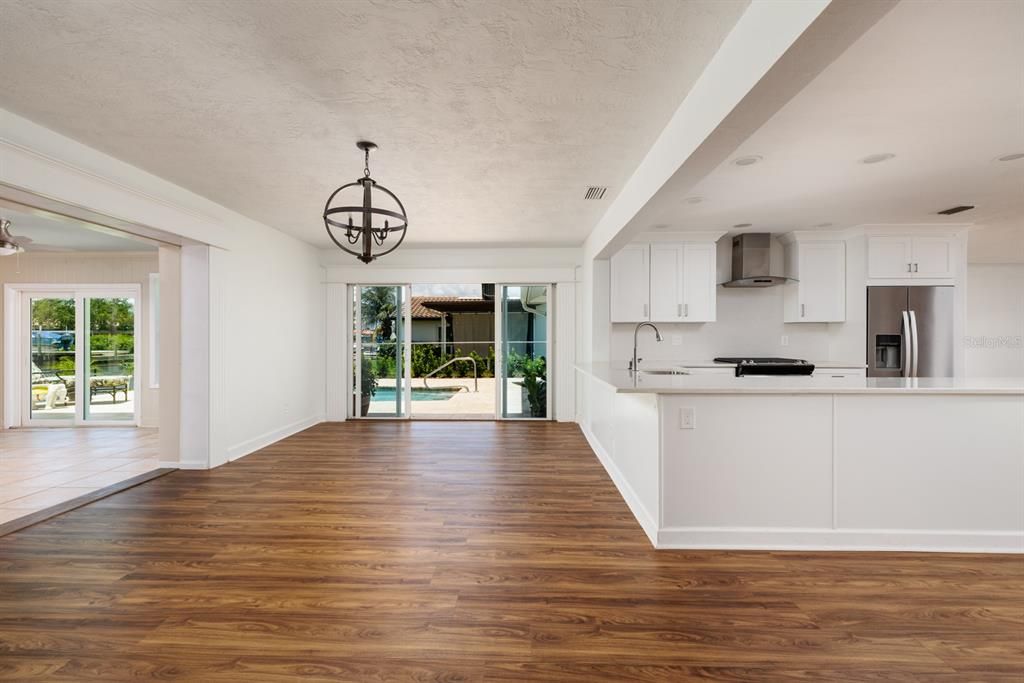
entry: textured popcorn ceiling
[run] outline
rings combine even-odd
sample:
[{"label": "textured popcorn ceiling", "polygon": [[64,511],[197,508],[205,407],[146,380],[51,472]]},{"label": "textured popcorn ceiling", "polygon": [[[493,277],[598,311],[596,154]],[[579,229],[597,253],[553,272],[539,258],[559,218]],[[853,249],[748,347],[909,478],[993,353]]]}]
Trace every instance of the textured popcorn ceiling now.
[{"label": "textured popcorn ceiling", "polygon": [[[161,0],[3,0],[0,25],[0,105],[265,223],[318,245],[328,245],[320,215],[329,192],[361,174],[362,160],[353,142],[365,136],[382,146],[370,161],[375,177],[402,197],[410,217],[409,244],[580,244],[648,149],[746,6],[746,0],[526,0],[420,1],[204,0],[196,3]],[[582,201],[587,185],[609,185],[603,201]]]}]

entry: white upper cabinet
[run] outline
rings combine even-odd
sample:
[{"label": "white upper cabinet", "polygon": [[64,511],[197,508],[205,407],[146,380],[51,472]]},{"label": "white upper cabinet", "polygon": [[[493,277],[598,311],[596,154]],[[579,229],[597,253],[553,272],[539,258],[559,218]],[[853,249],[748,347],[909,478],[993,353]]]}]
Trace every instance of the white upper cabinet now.
[{"label": "white upper cabinet", "polygon": [[875,236],[868,239],[868,278],[902,278],[911,277],[912,271],[912,238],[908,236]]},{"label": "white upper cabinet", "polygon": [[707,322],[716,320],[716,245],[712,242],[677,243],[655,242],[651,244],[630,244],[611,259],[611,322]]},{"label": "white upper cabinet", "polygon": [[716,259],[717,251],[715,243],[685,243],[683,247],[682,271],[683,277],[682,322],[711,322],[716,320]]},{"label": "white upper cabinet", "polygon": [[610,263],[610,322],[642,322],[650,319],[650,244],[629,244],[611,258]]},{"label": "white upper cabinet", "polygon": [[954,241],[944,237],[936,237],[920,236],[913,239],[912,260],[913,276],[921,278],[951,278],[955,276],[956,272],[954,257]]},{"label": "white upper cabinet", "polygon": [[915,278],[944,279],[954,278],[956,274],[955,259],[955,238],[943,236],[895,236],[884,235],[868,237],[868,279],[911,279]]},{"label": "white upper cabinet", "polygon": [[683,322],[683,245],[671,243],[653,243],[651,247],[651,264],[650,297],[652,306],[651,320],[657,322]]},{"label": "white upper cabinet", "polygon": [[844,241],[798,240],[787,244],[785,254],[787,275],[798,281],[784,285],[784,323],[808,322],[843,322],[846,318],[846,246]]}]

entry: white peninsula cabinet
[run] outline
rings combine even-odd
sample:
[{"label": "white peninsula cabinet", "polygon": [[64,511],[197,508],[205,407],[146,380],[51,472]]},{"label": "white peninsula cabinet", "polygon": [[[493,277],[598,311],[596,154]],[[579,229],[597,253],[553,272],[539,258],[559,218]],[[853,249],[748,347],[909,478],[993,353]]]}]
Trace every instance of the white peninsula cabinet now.
[{"label": "white peninsula cabinet", "polygon": [[611,259],[611,295],[610,308],[611,322],[710,322],[716,320],[716,246],[713,241],[699,242],[660,242],[628,245]]},{"label": "white peninsula cabinet", "polygon": [[635,374],[609,363],[577,364],[578,423],[600,461],[656,549],[866,550],[1024,553],[1024,379],[874,378],[827,375],[735,378],[727,375],[685,375]]},{"label": "white peninsula cabinet", "polygon": [[787,235],[782,238],[785,248],[786,275],[796,281],[784,284],[784,323],[813,322],[842,322],[846,320],[846,243],[840,240],[804,239],[797,236]]},{"label": "white peninsula cabinet", "polygon": [[868,279],[953,279],[956,275],[956,253],[957,241],[955,237],[942,235],[877,235],[868,237]]}]

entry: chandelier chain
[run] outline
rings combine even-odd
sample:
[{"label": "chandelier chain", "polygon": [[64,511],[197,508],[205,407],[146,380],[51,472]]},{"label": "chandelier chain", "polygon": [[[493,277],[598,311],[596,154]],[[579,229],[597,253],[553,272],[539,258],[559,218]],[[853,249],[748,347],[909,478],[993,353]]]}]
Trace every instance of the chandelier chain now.
[{"label": "chandelier chain", "polygon": [[364,166],[364,177],[370,177],[369,161],[369,157],[370,151],[368,147],[365,151]]}]

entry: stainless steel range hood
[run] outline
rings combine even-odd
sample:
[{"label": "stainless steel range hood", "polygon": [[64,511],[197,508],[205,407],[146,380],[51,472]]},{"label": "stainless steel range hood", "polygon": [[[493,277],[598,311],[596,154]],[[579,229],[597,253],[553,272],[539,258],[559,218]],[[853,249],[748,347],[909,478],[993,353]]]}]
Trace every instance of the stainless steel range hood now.
[{"label": "stainless steel range hood", "polygon": [[770,260],[771,235],[767,233],[743,233],[732,238],[732,279],[721,286],[726,287],[768,287],[795,281],[791,278],[770,274]]}]

